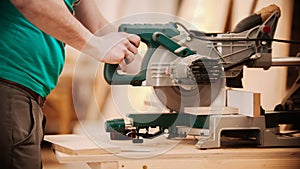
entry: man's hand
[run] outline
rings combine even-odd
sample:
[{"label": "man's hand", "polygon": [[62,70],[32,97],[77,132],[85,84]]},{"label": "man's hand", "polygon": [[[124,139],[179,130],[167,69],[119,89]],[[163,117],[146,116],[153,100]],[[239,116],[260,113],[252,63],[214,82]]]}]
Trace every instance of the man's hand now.
[{"label": "man's hand", "polygon": [[139,49],[137,49],[140,43],[140,37],[136,35],[124,33],[125,32],[114,32],[106,35],[102,37],[104,42],[102,42],[107,44],[103,45],[109,47],[105,49],[100,46],[101,50],[105,52],[104,57],[100,60],[103,62],[115,64],[119,64],[120,63],[125,59],[128,63],[132,61],[135,54],[137,54],[138,50]]},{"label": "man's hand", "polygon": [[140,37],[136,35],[132,34],[128,34],[123,32],[112,32],[102,36],[93,36],[88,42],[82,51],[84,53],[93,57],[98,60],[102,62],[113,64],[120,64],[124,66],[125,62],[129,63],[134,59],[134,55],[138,53],[138,47],[140,43]]}]

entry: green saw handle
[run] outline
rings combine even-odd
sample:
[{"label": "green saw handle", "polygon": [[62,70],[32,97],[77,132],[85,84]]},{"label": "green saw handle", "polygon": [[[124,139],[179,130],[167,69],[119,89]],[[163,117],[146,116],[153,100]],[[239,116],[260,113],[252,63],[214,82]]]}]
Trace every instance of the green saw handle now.
[{"label": "green saw handle", "polygon": [[134,86],[141,86],[142,82],[146,80],[146,72],[149,61],[152,56],[154,52],[160,45],[160,44],[153,40],[153,34],[156,32],[160,32],[170,38],[180,34],[175,23],[171,23],[163,24],[123,24],[119,26],[118,31],[121,32],[125,32],[138,35],[141,39],[141,41],[145,43],[147,47],[148,48],[144,57],[141,65],[140,72],[134,75],[120,74],[117,73],[118,64],[105,64],[104,67],[104,77],[107,83],[111,85],[126,85],[130,84]]}]

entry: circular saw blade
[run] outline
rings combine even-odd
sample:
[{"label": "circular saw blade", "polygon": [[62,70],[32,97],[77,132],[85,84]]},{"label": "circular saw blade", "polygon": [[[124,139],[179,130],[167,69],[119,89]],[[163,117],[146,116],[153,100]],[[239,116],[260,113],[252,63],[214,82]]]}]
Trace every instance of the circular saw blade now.
[{"label": "circular saw blade", "polygon": [[154,86],[154,91],[159,100],[171,111],[179,112],[183,112],[185,107],[206,107],[211,105],[211,104],[216,98],[221,90],[223,85],[220,85],[223,83],[219,83],[219,87],[208,85],[197,85],[197,87],[189,90],[183,88],[179,86]]},{"label": "circular saw blade", "polygon": [[[183,85],[154,85],[153,87],[156,95],[162,104],[166,106],[170,111],[183,112],[185,107],[206,107],[211,105],[225,86],[225,78],[221,78],[214,83],[204,84],[199,85],[195,83],[192,87],[188,87]],[[185,36],[180,35],[172,39],[178,41],[183,41],[182,45],[187,46],[192,49],[197,51],[197,54],[204,56],[209,56],[211,48],[207,48],[207,44],[206,42],[195,39],[191,41],[185,41],[181,39]],[[168,64],[178,57],[162,47],[159,47],[157,51],[152,55],[154,63],[160,63],[162,66]],[[157,81],[161,82],[164,80],[160,79]],[[214,58],[218,57],[217,55],[213,55]],[[155,58],[160,58],[156,60]],[[161,51],[166,50],[163,52]]]}]

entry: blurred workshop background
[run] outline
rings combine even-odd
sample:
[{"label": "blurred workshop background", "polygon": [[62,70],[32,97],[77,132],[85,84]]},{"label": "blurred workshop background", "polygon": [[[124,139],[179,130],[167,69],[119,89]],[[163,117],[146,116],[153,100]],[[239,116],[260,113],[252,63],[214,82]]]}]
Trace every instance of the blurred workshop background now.
[{"label": "blurred workshop background", "polygon": [[[96,0],[99,8],[105,17],[111,22],[113,22],[123,17],[148,12],[155,12],[178,16],[192,24],[199,30],[206,32],[226,32],[231,31],[240,20],[259,10],[264,7],[274,3],[281,8],[281,15],[274,38],[299,40],[299,23],[296,18],[299,17],[299,8],[300,4],[298,0]],[[58,85],[48,97],[44,111],[47,117],[47,123],[46,132],[62,134],[67,133],[72,133],[74,128],[78,122],[78,118],[87,121],[94,121],[104,117],[112,117],[118,114],[116,108],[117,106],[111,95],[111,87],[107,85],[103,79],[101,70],[97,72],[96,77],[94,72],[89,69],[90,65],[97,61],[86,59],[78,59],[81,54],[77,51],[67,46],[67,53],[65,67],[60,78]],[[261,92],[261,101],[263,108],[269,110],[274,109],[275,105],[280,103],[284,96],[295,75],[292,69],[288,79],[288,68],[284,67],[276,67],[265,71],[261,69],[244,69],[243,85],[246,90]],[[138,109],[142,108],[147,102],[149,95],[149,89],[145,88],[140,88],[126,87],[131,104]],[[272,53],[273,57],[284,57],[296,55],[296,49],[288,44],[280,43],[273,43],[273,49]],[[84,69],[80,73],[76,73],[77,78],[74,78],[74,70],[75,66]],[[73,98],[76,98],[76,105],[80,105],[75,111]]]}]

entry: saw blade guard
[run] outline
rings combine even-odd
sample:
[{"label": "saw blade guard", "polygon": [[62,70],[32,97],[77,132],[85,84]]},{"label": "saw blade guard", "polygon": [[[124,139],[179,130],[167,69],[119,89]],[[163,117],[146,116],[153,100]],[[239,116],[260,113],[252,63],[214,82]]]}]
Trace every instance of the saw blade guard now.
[{"label": "saw blade guard", "polygon": [[214,59],[199,55],[191,55],[184,58],[179,58],[170,63],[167,74],[168,74],[172,82],[173,80],[173,86],[163,85],[154,85],[153,87],[156,95],[160,101],[164,105],[171,111],[180,112],[184,112],[185,107],[196,107],[219,106],[224,106],[225,100],[222,100],[222,94],[225,89],[225,81],[223,68],[218,59]]}]

